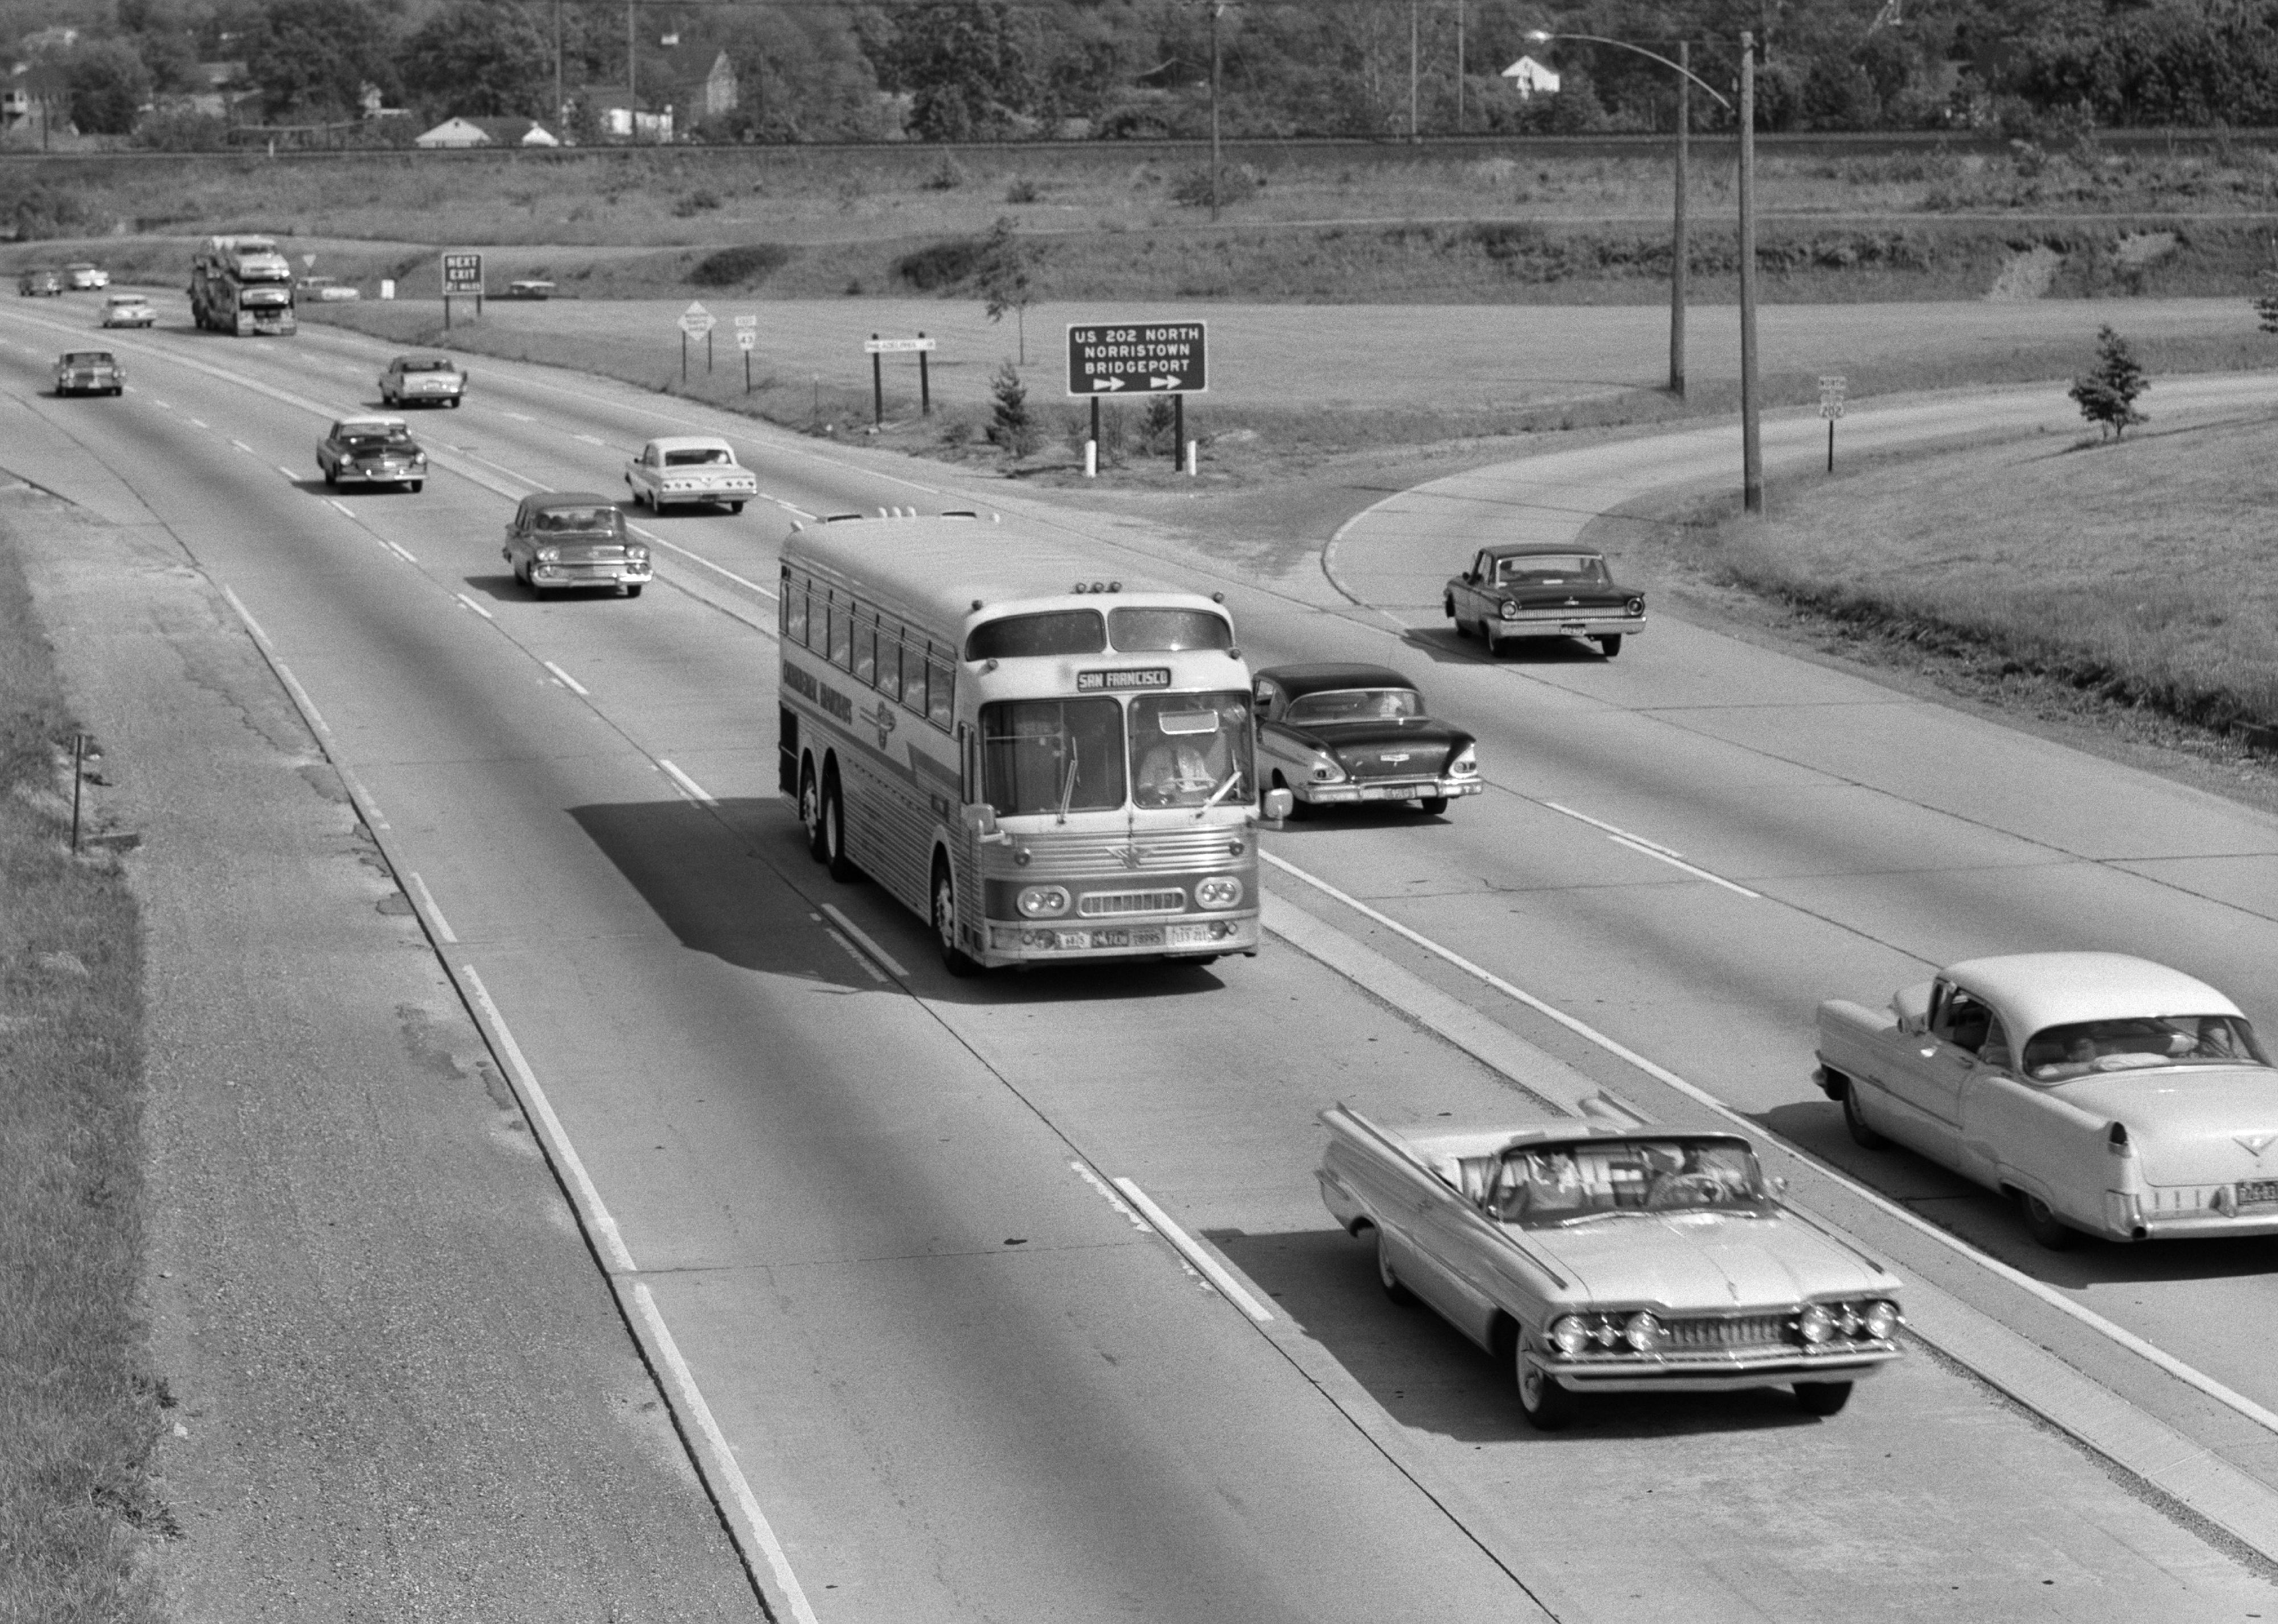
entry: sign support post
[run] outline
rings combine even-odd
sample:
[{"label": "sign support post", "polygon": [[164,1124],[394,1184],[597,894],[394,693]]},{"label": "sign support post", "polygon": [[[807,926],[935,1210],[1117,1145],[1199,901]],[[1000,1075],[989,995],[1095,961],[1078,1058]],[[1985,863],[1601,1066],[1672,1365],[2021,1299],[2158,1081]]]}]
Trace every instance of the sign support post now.
[{"label": "sign support post", "polygon": [[718,320],[698,302],[693,302],[677,319],[681,333],[681,375],[684,385],[688,379],[688,340],[697,336],[704,336],[707,344],[707,374],[711,369],[712,350],[710,335]]},{"label": "sign support post", "polygon": [[936,341],[920,333],[914,339],[884,339],[874,332],[864,348],[873,359],[874,425],[883,427],[883,355],[886,353],[915,353],[920,360],[921,414],[930,416],[929,354],[936,348]]},{"label": "sign support post", "polygon": [[883,427],[883,372],[882,352],[875,347],[881,335],[873,332],[871,350],[873,364],[874,402],[874,427]]},{"label": "sign support post", "polygon": [[[918,353],[921,388],[921,416],[929,417],[930,411],[929,360],[928,352],[921,348]],[[921,329],[917,336],[921,341],[926,336]]]},{"label": "sign support post", "polygon": [[753,315],[741,315],[734,318],[737,342],[742,354],[746,395],[753,391],[752,370],[752,355],[756,346],[758,318]]},{"label": "sign support post", "polygon": [[1087,477],[1097,477],[1097,448],[1102,437],[1100,400],[1096,394],[1089,398],[1089,435],[1086,449]]},{"label": "sign support post", "polygon": [[1831,473],[1834,471],[1835,422],[1845,414],[1846,376],[1840,375],[1822,375],[1818,379],[1821,395],[1820,414],[1826,421],[1828,435],[1826,471]]},{"label": "sign support post", "polygon": [[1185,441],[1183,407],[1183,393],[1173,395],[1174,409],[1173,420],[1173,441],[1172,450],[1172,461],[1175,471],[1181,461]]}]

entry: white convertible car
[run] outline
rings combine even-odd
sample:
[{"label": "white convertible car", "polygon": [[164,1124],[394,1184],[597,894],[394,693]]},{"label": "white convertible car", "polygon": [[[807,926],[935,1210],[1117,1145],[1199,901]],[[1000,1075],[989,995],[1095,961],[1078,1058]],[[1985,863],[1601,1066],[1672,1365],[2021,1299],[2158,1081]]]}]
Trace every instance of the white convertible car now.
[{"label": "white convertible car", "polygon": [[2070,1245],[2082,1231],[2121,1240],[2278,1234],[2278,1079],[2246,1018],[2230,1000],[2198,979],[2148,961],[2112,954],[2052,953],[1973,959],[1896,994],[1883,1013],[1833,1000],[1818,1009],[1820,1086],[1842,1105],[1853,1138],[1869,1149],[1892,1139],[2020,1203],[2035,1239],[2054,1249]]},{"label": "white convertible car", "polygon": [[1374,1245],[1380,1283],[1396,1304],[1422,1298],[1513,1372],[1523,1413],[1536,1428],[1556,1430],[1573,1419],[1578,1394],[1616,1391],[1702,1391],[1791,1385],[1802,1409],[1824,1417],[1843,1409],[1854,1383],[1900,1356],[1898,1280],[1854,1246],[1780,1203],[1745,1138],[1718,1132],[1597,1126],[1571,1120],[1479,1129],[1391,1130],[1341,1106],[1321,1114],[1331,1137],[1318,1177],[1325,1203],[1343,1229]]},{"label": "white convertible car", "polygon": [[708,436],[676,436],[650,440],[627,467],[624,478],[635,502],[645,502],[659,514],[668,506],[694,503],[723,505],[732,513],[740,512],[745,502],[757,495],[756,477],[737,463],[732,448],[725,440]]}]

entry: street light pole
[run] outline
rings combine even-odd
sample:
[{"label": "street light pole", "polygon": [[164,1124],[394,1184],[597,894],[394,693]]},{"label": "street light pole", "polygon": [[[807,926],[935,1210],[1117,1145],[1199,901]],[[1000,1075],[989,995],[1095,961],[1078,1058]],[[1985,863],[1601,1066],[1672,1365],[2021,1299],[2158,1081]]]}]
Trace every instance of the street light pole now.
[{"label": "street light pole", "polygon": [[1739,34],[1739,228],[1741,415],[1742,418],[1744,508],[1750,514],[1762,513],[1764,498],[1757,379],[1756,271],[1753,127],[1754,105],[1754,40],[1751,33]]}]

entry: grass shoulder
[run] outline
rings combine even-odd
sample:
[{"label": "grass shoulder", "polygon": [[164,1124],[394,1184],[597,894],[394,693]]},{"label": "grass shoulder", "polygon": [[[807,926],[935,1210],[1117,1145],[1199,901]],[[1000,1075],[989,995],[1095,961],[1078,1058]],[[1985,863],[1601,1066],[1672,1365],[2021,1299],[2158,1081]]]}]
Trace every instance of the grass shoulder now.
[{"label": "grass shoulder", "polygon": [[70,1624],[134,1624],[160,1616],[143,1553],[169,1522],[149,1475],[163,1396],[148,1367],[142,1305],[144,1210],[141,946],[137,906],[115,856],[102,846],[76,857],[70,849],[72,723],[19,561],[22,512],[0,512],[0,1135],[8,1170],[0,1188],[0,1617]]}]

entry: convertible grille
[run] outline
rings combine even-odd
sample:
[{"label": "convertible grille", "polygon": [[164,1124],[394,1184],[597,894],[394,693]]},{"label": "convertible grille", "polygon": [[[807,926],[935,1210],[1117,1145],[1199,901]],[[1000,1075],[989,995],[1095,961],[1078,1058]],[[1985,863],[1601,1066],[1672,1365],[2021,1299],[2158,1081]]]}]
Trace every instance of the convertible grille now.
[{"label": "convertible grille", "polygon": [[1105,892],[1094,892],[1082,896],[1078,902],[1078,914],[1089,916],[1115,915],[1184,911],[1187,894],[1181,890]]},{"label": "convertible grille", "polygon": [[1666,1346],[1672,1350],[1699,1350],[1782,1345],[1790,1342],[1787,1316],[1780,1315],[1749,1315],[1728,1317],[1673,1320],[1665,1323]]}]

